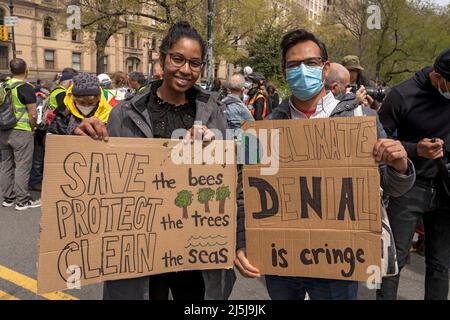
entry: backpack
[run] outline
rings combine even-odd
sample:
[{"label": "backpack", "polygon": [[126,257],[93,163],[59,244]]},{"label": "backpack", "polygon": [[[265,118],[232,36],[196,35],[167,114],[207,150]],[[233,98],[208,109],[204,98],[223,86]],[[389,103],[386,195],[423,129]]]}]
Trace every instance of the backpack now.
[{"label": "backpack", "polygon": [[26,111],[24,111],[17,119],[15,113],[15,108],[13,104],[12,97],[12,89],[13,89],[25,83],[26,82],[19,81],[9,86],[6,82],[0,84],[0,130],[8,130],[12,129],[16,126],[18,121],[22,118]]},{"label": "backpack", "polygon": [[42,130],[47,130],[49,126],[48,120],[47,120],[50,113],[54,112],[54,110],[50,107],[49,103],[50,95],[48,95],[45,99],[41,99],[36,108],[37,114],[37,120],[36,125],[37,123],[37,129]]}]

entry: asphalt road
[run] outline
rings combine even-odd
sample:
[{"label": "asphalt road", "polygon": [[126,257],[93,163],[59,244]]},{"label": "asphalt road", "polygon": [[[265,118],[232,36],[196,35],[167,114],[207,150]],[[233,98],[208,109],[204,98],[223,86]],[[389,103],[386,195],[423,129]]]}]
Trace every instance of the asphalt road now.
[{"label": "asphalt road", "polygon": [[[94,300],[102,298],[102,285],[98,284],[84,287],[79,290],[68,290],[64,292],[69,296],[59,295],[52,295],[43,297],[36,294],[36,271],[37,249],[39,230],[40,209],[33,209],[19,213],[12,208],[0,208],[0,299],[51,299],[72,298]],[[423,257],[413,254],[411,258],[411,262],[402,273],[401,283],[399,293],[399,299],[416,300],[422,300],[424,295],[423,286],[425,269]],[[246,279],[239,276],[231,297],[234,300],[264,300],[269,298],[262,280]],[[360,285],[359,300],[370,300],[375,299],[375,292]]]}]

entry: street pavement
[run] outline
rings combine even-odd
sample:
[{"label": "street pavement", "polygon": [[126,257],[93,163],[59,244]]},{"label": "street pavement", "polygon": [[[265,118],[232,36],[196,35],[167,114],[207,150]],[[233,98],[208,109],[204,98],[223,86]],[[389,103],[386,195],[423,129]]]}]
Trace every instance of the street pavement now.
[{"label": "street pavement", "polygon": [[[79,290],[68,290],[63,293],[58,293],[42,296],[36,294],[36,272],[37,250],[39,231],[40,209],[32,209],[22,212],[15,211],[14,208],[0,208],[0,299],[41,300],[73,299],[92,300],[102,299],[102,284],[98,284],[84,287]],[[399,295],[399,299],[406,300],[423,300],[424,293],[423,286],[425,269],[424,258],[416,254],[412,254],[410,263],[402,273]],[[263,280],[246,279],[238,275],[238,279],[234,288],[231,299],[236,300],[265,300],[269,299]],[[360,285],[359,300],[375,300],[375,292]]]}]

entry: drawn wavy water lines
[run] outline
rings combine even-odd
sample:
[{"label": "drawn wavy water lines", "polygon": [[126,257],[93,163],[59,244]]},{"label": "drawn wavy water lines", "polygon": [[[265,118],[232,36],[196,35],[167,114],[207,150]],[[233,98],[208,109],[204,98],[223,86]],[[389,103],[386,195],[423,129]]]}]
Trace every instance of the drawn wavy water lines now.
[{"label": "drawn wavy water lines", "polygon": [[192,236],[187,240],[188,242],[192,240],[196,240],[203,239],[201,240],[214,239],[220,238],[224,239],[228,239],[227,238],[226,236],[216,235],[217,236],[212,236],[204,237],[200,236],[196,237]]},{"label": "drawn wavy water lines", "polygon": [[220,243],[221,242],[212,243],[206,242],[208,243],[200,243],[196,245],[192,244],[190,244],[184,248],[186,248],[186,249],[190,247],[204,247],[202,248],[209,247],[221,246],[225,246],[229,243],[228,242]]},{"label": "drawn wavy water lines", "polygon": [[[192,236],[187,240],[188,245],[184,247],[186,248],[186,249],[190,247],[203,247],[201,248],[220,246],[226,246],[228,243],[228,241],[222,241],[221,243],[220,239],[226,240],[228,238],[227,237],[219,235],[214,235],[216,236],[209,236],[205,237],[201,236],[196,237]],[[198,243],[195,242],[199,239]],[[212,241],[210,243],[210,240],[214,240]],[[219,239],[217,240],[214,239]]]}]

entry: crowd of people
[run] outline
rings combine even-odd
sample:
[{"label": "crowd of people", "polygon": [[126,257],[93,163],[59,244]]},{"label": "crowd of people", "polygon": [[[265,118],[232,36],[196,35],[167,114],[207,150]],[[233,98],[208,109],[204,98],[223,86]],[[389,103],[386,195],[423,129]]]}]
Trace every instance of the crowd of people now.
[{"label": "crowd of people", "polygon": [[[225,137],[226,128],[233,129],[234,137],[239,137],[242,122],[284,119],[312,119],[337,117],[376,116],[379,141],[374,147],[374,156],[379,166],[384,197],[395,243],[399,269],[404,267],[412,244],[418,220],[422,217],[425,231],[425,299],[447,299],[449,288],[448,268],[450,261],[450,195],[447,190],[450,137],[450,47],[437,58],[433,66],[421,70],[412,78],[392,88],[384,101],[370,94],[367,89],[385,84],[368,81],[357,56],[346,56],[341,63],[330,62],[326,45],[313,34],[301,29],[286,33],[281,44],[283,73],[291,93],[289,97],[280,97],[274,85],[266,81],[264,75],[248,67],[225,82],[216,81],[211,92],[196,85],[202,73],[206,54],[206,44],[198,32],[186,22],[179,22],[172,26],[163,40],[160,49],[160,70],[150,82],[138,71],[127,75],[119,71],[112,76],[81,73],[69,68],[63,70],[54,87],[49,89],[34,87],[26,82],[28,70],[25,60],[15,59],[10,62],[11,76],[5,83],[10,93],[17,123],[11,128],[0,131],[1,167],[1,186],[4,207],[14,206],[18,210],[37,207],[40,202],[29,197],[29,186],[38,189],[42,179],[45,138],[46,134],[81,135],[107,141],[111,137],[171,138],[173,131],[181,128],[189,130],[206,142],[215,138],[211,128],[221,131]],[[236,278],[233,270],[210,270],[171,273],[134,279],[107,281],[104,286],[104,299],[168,299],[170,290],[174,299],[229,299]],[[358,299],[358,282],[298,277],[265,276],[269,297],[279,300],[300,300],[308,294],[311,299]],[[255,278],[262,276],[246,255],[244,204],[246,200],[241,188],[238,199],[236,268],[246,277]],[[384,278],[377,299],[396,299],[400,274]],[[200,119],[203,125],[195,124]]]}]

